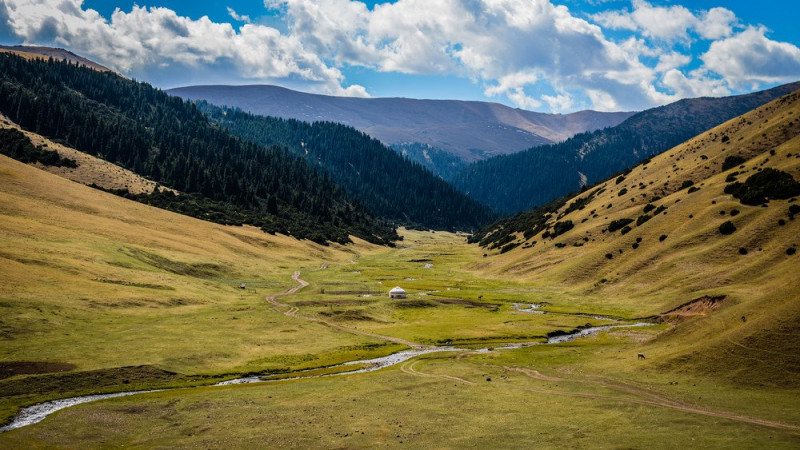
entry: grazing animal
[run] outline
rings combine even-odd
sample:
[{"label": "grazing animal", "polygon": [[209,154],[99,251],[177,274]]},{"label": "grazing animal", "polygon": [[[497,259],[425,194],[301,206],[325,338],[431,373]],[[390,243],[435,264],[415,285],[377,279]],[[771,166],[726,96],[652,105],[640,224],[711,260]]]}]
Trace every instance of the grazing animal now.
[{"label": "grazing animal", "polygon": [[639,360],[643,360],[646,359],[644,354],[638,354],[637,357]]}]

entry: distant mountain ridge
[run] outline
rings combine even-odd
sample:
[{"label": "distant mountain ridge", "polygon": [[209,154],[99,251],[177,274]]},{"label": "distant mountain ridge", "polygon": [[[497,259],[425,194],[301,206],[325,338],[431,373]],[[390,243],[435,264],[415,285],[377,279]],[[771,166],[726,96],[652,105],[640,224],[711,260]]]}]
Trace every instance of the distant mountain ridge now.
[{"label": "distant mountain ridge", "polygon": [[457,156],[464,161],[480,160],[496,155],[514,153],[534,146],[561,141],[580,132],[591,131],[617,125],[635,113],[631,112],[612,112],[582,111],[564,115],[533,112],[488,102],[448,100],[425,100],[405,98],[365,98],[339,97],[304,93],[276,86],[266,85],[230,86],[211,85],[182,87],[168,90],[170,94],[191,100],[205,100],[212,104],[233,107],[255,114],[308,121],[329,121],[345,124],[364,132],[390,146],[400,144],[425,144]]},{"label": "distant mountain ridge", "polygon": [[475,162],[462,170],[450,180],[459,189],[483,204],[490,205],[498,212],[511,214],[545,204],[552,200],[578,190],[585,185],[595,183],[635,165],[711,128],[800,88],[800,81],[753,93],[727,97],[686,99],[638,113],[615,127],[577,135],[561,143],[536,147],[525,151]]}]

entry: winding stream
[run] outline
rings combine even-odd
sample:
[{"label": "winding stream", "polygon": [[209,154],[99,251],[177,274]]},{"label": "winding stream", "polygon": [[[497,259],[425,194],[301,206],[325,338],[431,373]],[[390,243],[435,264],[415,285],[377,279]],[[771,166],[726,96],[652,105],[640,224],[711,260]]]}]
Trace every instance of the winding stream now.
[{"label": "winding stream", "polygon": [[[627,324],[608,325],[586,328],[563,335],[551,337],[545,343],[539,342],[529,342],[502,344],[478,349],[449,346],[431,346],[401,351],[390,355],[371,359],[348,361],[331,367],[345,367],[351,365],[364,365],[356,369],[328,374],[305,376],[301,374],[309,370],[297,371],[298,377],[271,380],[258,377],[246,377],[229,380],[218,383],[212,386],[223,386],[253,383],[266,383],[307,378],[318,378],[370,372],[399,364],[421,355],[434,353],[467,351],[476,352],[488,352],[494,350],[515,349],[529,347],[537,345],[558,344],[572,341],[576,339],[589,336],[616,328],[638,327],[655,325],[651,323],[639,322]],[[107,394],[89,395],[62,399],[45,402],[23,408],[12,420],[8,425],[0,428],[0,433],[37,423],[45,419],[49,415],[57,411],[80,404],[113,398],[164,391],[165,389],[134,391]]]}]

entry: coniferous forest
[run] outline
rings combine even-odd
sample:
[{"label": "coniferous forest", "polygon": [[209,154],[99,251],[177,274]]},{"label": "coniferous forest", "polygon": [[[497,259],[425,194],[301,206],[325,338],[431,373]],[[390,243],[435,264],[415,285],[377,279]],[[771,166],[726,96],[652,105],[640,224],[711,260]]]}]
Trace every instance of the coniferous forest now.
[{"label": "coniferous forest", "polygon": [[143,83],[132,81],[109,72],[99,72],[62,62],[24,59],[9,55],[0,55],[0,111],[23,128],[119,165],[186,194],[175,197],[154,192],[151,196],[134,196],[139,200],[201,218],[227,224],[251,224],[270,232],[279,232],[319,242],[348,242],[350,234],[375,243],[389,243],[398,238],[393,228],[375,218],[362,203],[354,200],[326,174],[313,169],[302,159],[278,147],[266,147],[240,139],[214,125],[195,106]]},{"label": "coniferous forest", "polygon": [[258,116],[233,109],[223,109],[199,101],[198,106],[214,121],[238,137],[264,145],[285,147],[329,175],[337,183],[343,186],[351,196],[362,201],[374,215],[400,225],[447,230],[473,230],[492,219],[494,214],[490,209],[471,199],[418,164],[403,157],[385,146],[379,141],[351,127],[331,122],[317,122],[312,124],[297,120]]}]

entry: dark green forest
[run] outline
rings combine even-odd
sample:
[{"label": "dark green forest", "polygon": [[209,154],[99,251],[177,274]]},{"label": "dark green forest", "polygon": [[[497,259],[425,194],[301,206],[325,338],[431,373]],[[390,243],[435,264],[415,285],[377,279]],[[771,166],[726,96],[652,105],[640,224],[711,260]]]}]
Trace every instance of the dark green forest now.
[{"label": "dark green forest", "polygon": [[158,192],[136,199],[200,218],[226,224],[252,224],[272,233],[278,232],[319,242],[348,242],[351,234],[375,243],[389,243],[399,238],[392,227],[374,218],[363,203],[351,200],[344,188],[335,183],[328,175],[312,168],[302,159],[279,147],[267,147],[246,141],[232,135],[214,124],[195,106],[146,84],[129,80],[110,72],[100,72],[57,61],[25,60],[16,56],[2,54],[0,58],[0,110],[23,128],[119,165],[189,195],[167,196]]},{"label": "dark green forest", "polygon": [[24,163],[40,163],[46,166],[69,167],[76,168],[78,163],[75,160],[67,158],[62,158],[55,150],[48,150],[40,146],[35,146],[26,135],[17,129],[8,128],[6,129],[0,129],[0,154],[5,155]]},{"label": "dark green forest", "polygon": [[583,174],[586,184],[595,184],[644,160],[667,150],[711,128],[800,88],[799,82],[756,93],[731,97],[688,99],[638,113],[615,127],[579,134],[561,143],[537,147],[516,154],[500,156],[470,164],[451,180],[456,187],[478,201],[488,205],[505,214],[512,214],[541,205],[581,188]]},{"label": "dark green forest", "polygon": [[234,135],[262,145],[283,147],[304,158],[308,163],[326,173],[337,183],[343,186],[351,196],[363,202],[372,213],[397,225],[445,230],[473,230],[495,217],[490,209],[469,198],[420,165],[405,158],[385,146],[379,141],[351,127],[331,122],[307,123],[299,120],[257,116],[234,109],[223,109],[200,101],[197,107],[206,112],[213,121]]}]

